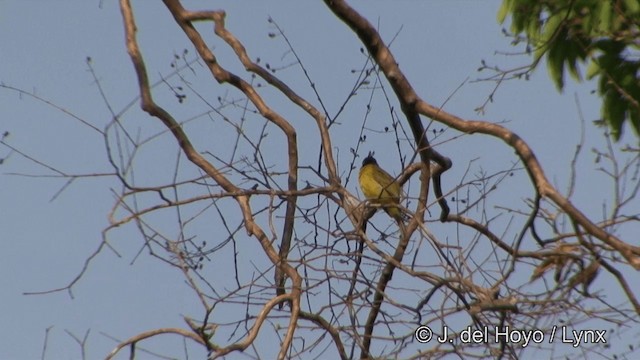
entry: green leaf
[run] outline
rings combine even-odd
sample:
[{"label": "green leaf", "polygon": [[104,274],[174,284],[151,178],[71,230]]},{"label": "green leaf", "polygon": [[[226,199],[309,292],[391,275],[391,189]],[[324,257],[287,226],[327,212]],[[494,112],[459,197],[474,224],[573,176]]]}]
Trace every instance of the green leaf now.
[{"label": "green leaf", "polygon": [[625,49],[625,44],[621,42],[610,39],[604,39],[596,42],[595,45],[598,49],[602,50],[603,53],[608,56],[616,56],[620,53]]},{"label": "green leaf", "polygon": [[509,11],[511,10],[513,1],[511,0],[504,0],[501,5],[498,11],[497,18],[497,20],[499,24],[503,24]]},{"label": "green leaf", "polygon": [[552,50],[559,49],[559,47],[555,47],[550,50],[547,60],[547,65],[550,76],[554,82],[558,91],[562,91],[564,84],[564,73],[563,58],[559,50],[555,51]]},{"label": "green leaf", "polygon": [[550,16],[544,24],[544,28],[540,40],[542,42],[546,42],[554,40],[558,38],[557,34],[561,29],[563,22],[564,18],[564,14],[555,14]]},{"label": "green leaf", "polygon": [[627,15],[634,15],[640,12],[640,2],[637,1],[639,0],[623,0],[626,9]]},{"label": "green leaf", "polygon": [[622,126],[624,121],[626,107],[624,102],[622,102],[616,91],[612,89],[608,91],[604,98],[603,109],[602,115],[611,130],[611,133],[615,141],[619,141],[622,130]]},{"label": "green leaf", "polygon": [[591,80],[593,78],[597,75],[601,73],[601,69],[597,62],[598,61],[590,61],[586,72],[586,78],[587,80]]},{"label": "green leaf", "polygon": [[[564,86],[564,72],[568,71],[571,77],[578,81],[582,80],[581,70],[586,70],[586,79],[598,81],[598,93],[602,102],[602,122],[608,125],[613,137],[618,141],[623,130],[625,121],[629,121],[640,138],[640,110],[637,105],[640,101],[640,63],[634,55],[640,50],[634,31],[637,27],[637,21],[640,17],[640,0],[503,0],[497,14],[498,22],[503,23],[511,16],[511,31],[518,36],[526,36],[528,44],[533,48],[533,64],[538,65],[545,56],[550,78],[560,92]],[[587,69],[581,69],[581,64],[585,64]]]},{"label": "green leaf", "polygon": [[571,41],[570,45],[567,46],[566,57],[565,61],[569,70],[571,77],[578,82],[582,80],[578,65],[578,59],[583,59],[583,51],[580,45],[577,41]]},{"label": "green leaf", "polygon": [[621,78],[619,86],[621,87],[626,91],[628,91],[633,85],[637,80],[637,78],[632,73],[628,72],[626,72]]},{"label": "green leaf", "polygon": [[598,33],[594,36],[602,36],[602,34],[609,32],[610,28],[611,28],[612,16],[613,15],[612,11],[611,2],[601,2],[601,5],[599,11],[598,21],[594,29]]},{"label": "green leaf", "polygon": [[565,30],[561,30],[554,38],[550,45],[547,55],[547,65],[550,76],[554,82],[558,90],[562,91],[564,84],[564,63],[567,57],[567,53],[566,52],[567,48],[564,43],[564,38]]},{"label": "green leaf", "polygon": [[637,136],[640,136],[640,110],[637,108],[633,106],[629,108],[629,117],[633,128]]}]

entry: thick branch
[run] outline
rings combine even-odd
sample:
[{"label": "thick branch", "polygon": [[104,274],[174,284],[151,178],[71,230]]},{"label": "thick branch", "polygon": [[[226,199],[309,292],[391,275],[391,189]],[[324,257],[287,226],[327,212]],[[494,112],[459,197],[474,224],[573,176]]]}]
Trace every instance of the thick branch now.
[{"label": "thick branch", "polygon": [[182,329],[176,328],[162,328],[144,332],[134,336],[124,341],[117,345],[105,359],[105,360],[109,360],[115,357],[119,351],[126,347],[130,346],[134,346],[137,342],[153,337],[164,334],[176,334],[192,340],[202,345],[206,345],[205,343],[199,335],[193,332]]},{"label": "thick branch", "polygon": [[[548,198],[555,203],[590,234],[596,237],[617,251],[636,269],[640,269],[640,248],[626,243],[599,227],[590,220],[552,186],[547,179],[531,148],[515,133],[499,125],[483,121],[467,121],[450,114],[429,104],[420,98],[399,68],[389,49],[385,46],[374,27],[343,0],[325,0],[326,5],[357,34],[377,62],[392,86],[398,97],[408,118],[413,128],[419,129],[412,119],[416,119],[415,114],[422,114],[457,130],[466,133],[480,133],[497,137],[513,148],[525,166],[538,194]],[[428,163],[427,153],[422,153],[431,150],[420,147],[423,162]],[[432,151],[434,161],[439,161],[436,153]],[[427,145],[421,139],[418,145]]]},{"label": "thick branch", "polygon": [[[443,156],[430,146],[425,131],[415,104],[419,98],[404,75],[400,70],[392,54],[381,38],[377,31],[370,23],[343,0],[324,0],[326,4],[334,14],[344,22],[356,33],[375,61],[379,65],[394,91],[412,131],[420,157],[426,168],[426,177],[431,178],[430,161],[432,160],[439,164],[441,170],[434,174],[434,191],[441,209],[440,220],[445,222],[450,211],[442,192],[441,185],[441,173],[449,169],[452,165],[451,160]],[[421,198],[417,205],[416,213],[421,216],[425,208],[427,198]],[[428,182],[424,182],[423,185],[428,187]]]},{"label": "thick branch", "polygon": [[480,133],[493,136],[502,140],[514,150],[523,163],[538,194],[551,200],[557,205],[581,227],[586,231],[620,253],[628,262],[633,267],[640,270],[640,247],[628,244],[607,232],[590,220],[565,197],[561,195],[547,179],[542,168],[533,151],[524,140],[516,134],[503,126],[483,121],[467,121],[434,107],[420,99],[416,105],[419,112],[457,130],[467,133]]}]

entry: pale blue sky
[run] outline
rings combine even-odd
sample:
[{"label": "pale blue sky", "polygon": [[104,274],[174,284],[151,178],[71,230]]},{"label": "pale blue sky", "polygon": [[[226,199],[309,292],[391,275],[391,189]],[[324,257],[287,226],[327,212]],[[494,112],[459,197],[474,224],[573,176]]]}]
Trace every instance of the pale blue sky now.
[{"label": "pale blue sky", "polygon": [[[46,359],[79,359],[81,349],[64,330],[81,337],[90,329],[86,347],[88,359],[103,358],[116,344],[104,334],[122,339],[157,327],[184,327],[181,315],[201,316],[196,297],[188,289],[180,272],[143,253],[131,264],[142,244],[139,233],[129,226],[110,234],[122,258],[103,250],[74,289],[73,301],[66,292],[28,297],[22,293],[63,287],[79,272],[85,259],[96,249],[114,199],[109,187],[119,186],[112,178],[79,179],[52,202],[48,201],[64,184],[66,180],[15,176],[8,173],[43,174],[51,173],[14,153],[0,166],[0,225],[3,249],[0,253],[0,359],[40,359],[46,329],[51,326]],[[599,100],[589,93],[595,85],[568,82],[564,93],[559,95],[542,67],[527,81],[504,83],[483,116],[473,112],[490,93],[493,83],[468,83],[476,78],[481,59],[506,67],[526,63],[525,57],[495,55],[497,50],[513,51],[494,19],[500,1],[451,1],[353,1],[354,5],[373,23],[379,22],[380,32],[387,41],[400,31],[392,47],[400,66],[422,97],[436,106],[445,104],[444,109],[465,118],[505,121],[531,145],[550,177],[563,192],[568,184],[569,164],[578,138],[579,119],[574,94],[579,100],[586,122],[587,144],[579,164],[580,176],[575,204],[583,207],[594,220],[601,220],[602,202],[612,193],[602,174],[594,172],[593,156],[587,150],[602,145],[601,133],[590,124],[599,115]],[[0,83],[37,94],[102,129],[111,118],[85,62],[88,56],[111,105],[117,113],[137,96],[136,79],[125,48],[121,16],[116,1],[81,0],[7,0],[0,2]],[[228,28],[243,42],[251,55],[272,63],[288,63],[283,42],[267,36],[273,29],[266,19],[271,15],[288,36],[316,83],[330,114],[335,114],[354,81],[349,69],[358,69],[364,61],[357,38],[318,1],[191,1],[184,4],[226,9]],[[0,132],[9,131],[8,143],[33,157],[70,174],[109,172],[102,136],[58,110],[6,89],[0,89]],[[160,1],[137,0],[135,6],[141,47],[153,82],[169,72],[173,54],[192,48]],[[479,157],[475,170],[497,171],[513,160],[512,151],[497,142],[479,137],[465,136],[438,146],[439,151],[453,159],[455,166],[445,177],[445,192],[457,185],[470,160]],[[165,141],[151,145],[139,159],[146,161],[141,178],[166,183],[172,174],[161,165],[175,162],[175,143]],[[366,95],[348,110],[356,125],[349,131],[335,131],[334,145],[339,148],[344,172],[363,116]],[[387,151],[384,135],[368,134],[370,141],[361,145],[360,154],[375,150],[381,164],[396,175],[399,171],[396,151]],[[188,97],[186,106],[179,105],[165,88],[156,98],[182,119],[201,113],[189,105],[199,103],[193,94]],[[141,345],[176,358],[185,358],[180,338],[167,336]],[[136,105],[124,117],[148,135],[161,130],[159,123],[140,111]],[[207,35],[223,65],[249,79],[221,41],[208,31]],[[316,100],[298,69],[277,74],[308,98]],[[210,143],[217,134],[210,129],[194,134],[194,144],[217,149],[228,147],[223,136]],[[192,85],[212,100],[229,90],[204,77]],[[379,103],[367,126],[380,130],[390,122],[386,104]],[[505,183],[504,196],[514,193],[523,199],[534,194],[520,183]],[[301,115],[266,90],[266,96],[294,118]],[[304,162],[313,163],[316,152],[300,154]],[[318,140],[301,132],[301,140],[314,145]],[[190,358],[202,358],[203,354],[190,346]],[[211,278],[222,271],[211,263]],[[0,157],[6,157],[10,150],[0,146]],[[433,231],[451,231],[436,224]],[[348,189],[358,194],[351,178]]]}]

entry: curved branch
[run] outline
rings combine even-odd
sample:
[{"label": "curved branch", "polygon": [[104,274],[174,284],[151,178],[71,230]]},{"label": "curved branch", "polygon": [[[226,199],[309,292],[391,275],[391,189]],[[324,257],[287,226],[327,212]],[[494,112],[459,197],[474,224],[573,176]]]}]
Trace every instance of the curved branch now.
[{"label": "curved branch", "polygon": [[[406,114],[413,129],[419,129],[415,123],[417,114],[422,114],[459,131],[466,133],[480,133],[496,137],[502,140],[514,150],[525,166],[538,194],[551,200],[571,217],[590,234],[596,237],[620,253],[628,262],[633,267],[640,270],[640,248],[626,243],[596,225],[555,189],[547,179],[541,166],[531,148],[518,135],[504,127],[496,124],[483,121],[467,121],[446,112],[427,103],[419,97],[400,69],[393,56],[380,37],[374,27],[343,0],[325,0],[325,4],[358,35],[385,74],[397,95]],[[435,150],[421,147],[426,145],[421,139],[418,143],[423,162],[428,163],[428,151],[435,161],[440,163]],[[447,164],[439,164],[445,168]],[[434,186],[436,181],[434,177]]]},{"label": "curved branch", "polygon": [[[370,23],[343,0],[324,0],[329,9],[355,32],[382,70],[393,89],[409,124],[421,159],[426,168],[425,178],[433,176],[434,192],[441,209],[440,220],[445,222],[450,210],[441,190],[441,174],[452,166],[452,161],[432,148],[427,138],[426,133],[420,118],[420,114],[415,107],[416,102],[419,98],[404,75],[399,69],[392,54],[381,38],[377,31]],[[420,217],[425,208],[427,200],[426,196],[418,202],[416,212]],[[439,171],[435,171],[433,175],[431,174],[430,165],[431,160],[435,161],[440,167]],[[424,186],[428,187],[429,182],[423,182]]]},{"label": "curved branch", "polygon": [[300,314],[300,318],[308,320],[316,324],[327,331],[331,336],[339,354],[341,359],[345,360],[349,359],[345,351],[344,345],[340,337],[340,331],[333,326],[322,317],[320,315],[301,311]]},{"label": "curved branch", "polygon": [[309,114],[316,122],[319,131],[322,144],[322,148],[328,175],[329,181],[332,185],[340,184],[340,180],[338,174],[333,154],[333,147],[325,118],[319,110],[299,95],[296,92],[266,69],[251,60],[242,44],[225,28],[224,13],[214,18],[215,26],[215,33],[229,44],[247,71],[255,73],[277,89],[295,104]]},{"label": "curved branch", "polygon": [[551,200],[588,233],[594,236],[620,253],[628,262],[633,267],[640,270],[640,247],[628,244],[602,229],[590,220],[565,197],[561,195],[548,180],[532,149],[516,134],[503,126],[483,121],[472,121],[464,120],[434,107],[419,98],[416,105],[419,112],[459,131],[467,133],[480,133],[496,137],[502,140],[514,150],[523,163],[538,194]]},{"label": "curved branch", "polygon": [[[139,90],[141,94],[141,108],[152,116],[156,117],[166,125],[175,137],[184,153],[190,161],[201,169],[222,187],[226,192],[236,192],[241,190],[231,182],[214,166],[205,159],[193,146],[178,122],[165,110],[154,102],[152,97],[145,65],[136,40],[136,27],[129,0],[120,0],[120,6],[125,28],[127,49],[135,69],[138,79]],[[262,115],[279,126],[288,136],[290,165],[293,160],[297,169],[297,152],[295,144],[295,131],[284,119],[270,109],[266,105],[250,85],[237,76],[223,69],[217,62],[215,57],[187,18],[188,13],[177,0],[164,0],[165,4],[172,14],[179,25],[192,42],[218,82],[227,82],[238,88],[251,100]],[[270,239],[253,218],[248,196],[237,196],[236,200],[242,212],[248,234],[256,237],[265,253],[273,264],[279,264],[279,256],[271,244]],[[286,337],[282,345],[279,358],[284,359],[293,339],[300,305],[301,287],[301,277],[293,267],[286,263],[281,265],[293,282],[292,299],[292,313]],[[265,317],[271,309],[270,303],[280,303],[276,297],[264,307],[261,313]],[[253,328],[257,331],[265,319],[259,317]]]},{"label": "curved branch", "polygon": [[167,334],[176,334],[192,340],[202,345],[207,346],[204,340],[197,334],[193,332],[178,328],[161,328],[141,333],[130,338],[122,342],[116,346],[104,360],[109,360],[115,357],[119,351],[128,346],[134,345],[138,342],[158,335]]},{"label": "curved branch", "polygon": [[[210,358],[213,359],[221,357],[234,351],[242,351],[251,346],[257,337],[262,325],[266,319],[269,313],[273,308],[274,306],[291,297],[290,295],[282,295],[277,297],[276,297],[267,302],[261,311],[256,317],[256,321],[243,341],[240,341],[226,347],[215,349],[216,354]],[[285,338],[285,340],[281,346],[281,350],[278,356],[279,359],[284,359],[289,347]],[[293,335],[289,328],[286,336]],[[297,302],[291,301],[295,304]]]}]

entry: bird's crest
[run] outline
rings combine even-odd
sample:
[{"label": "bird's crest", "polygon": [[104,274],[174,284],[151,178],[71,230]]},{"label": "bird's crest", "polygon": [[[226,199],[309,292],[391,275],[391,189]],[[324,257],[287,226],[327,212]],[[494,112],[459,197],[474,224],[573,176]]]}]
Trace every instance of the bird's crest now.
[{"label": "bird's crest", "polygon": [[373,164],[377,165],[377,162],[373,155],[374,155],[374,152],[370,151],[368,154],[368,156],[363,160],[362,165],[363,166],[371,164]]}]

